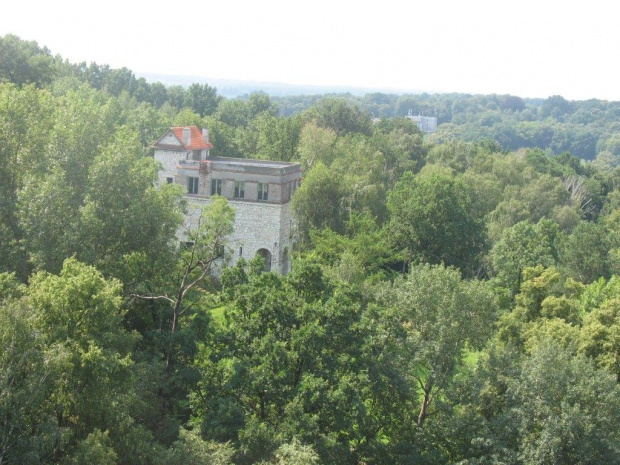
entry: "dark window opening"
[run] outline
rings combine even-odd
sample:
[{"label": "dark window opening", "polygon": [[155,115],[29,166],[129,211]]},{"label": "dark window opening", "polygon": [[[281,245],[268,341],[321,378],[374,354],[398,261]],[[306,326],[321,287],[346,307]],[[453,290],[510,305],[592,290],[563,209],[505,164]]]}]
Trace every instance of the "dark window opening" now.
[{"label": "dark window opening", "polygon": [[188,177],[188,193],[191,194],[197,194],[198,192],[198,181],[199,181],[198,177]]},{"label": "dark window opening", "polygon": [[258,183],[258,200],[268,201],[268,190],[269,184],[267,183]]},{"label": "dark window opening", "polygon": [[238,181],[235,182],[235,187],[234,198],[244,198],[244,182]]},{"label": "dark window opening", "polygon": [[219,179],[212,179],[211,188],[211,195],[221,195],[221,180]]}]

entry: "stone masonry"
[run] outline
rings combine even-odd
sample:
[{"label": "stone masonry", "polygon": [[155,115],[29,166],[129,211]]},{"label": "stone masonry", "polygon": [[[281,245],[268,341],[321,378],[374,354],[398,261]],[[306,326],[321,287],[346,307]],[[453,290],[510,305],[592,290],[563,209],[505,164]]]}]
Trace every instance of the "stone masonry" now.
[{"label": "stone masonry", "polygon": [[290,207],[291,196],[301,183],[301,166],[297,163],[218,157],[211,157],[208,152],[212,147],[208,139],[208,130],[199,131],[196,126],[171,128],[153,144],[155,158],[162,166],[158,176],[158,184],[174,182],[185,189],[188,206],[183,226],[178,233],[179,240],[184,241],[184,231],[196,226],[202,207],[210,203],[213,195],[220,195],[226,198],[235,210],[234,232],[229,239],[233,264],[240,258],[251,259],[258,253],[265,259],[266,269],[285,274],[290,270],[290,253],[295,237],[294,221]]}]

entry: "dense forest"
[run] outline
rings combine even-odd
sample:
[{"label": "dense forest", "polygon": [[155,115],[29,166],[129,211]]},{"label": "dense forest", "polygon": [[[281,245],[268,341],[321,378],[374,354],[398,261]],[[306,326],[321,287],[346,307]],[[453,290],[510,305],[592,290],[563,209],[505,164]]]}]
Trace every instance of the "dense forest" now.
[{"label": "dense forest", "polygon": [[[63,60],[37,44],[9,35],[0,38],[0,464],[450,464],[620,464],[620,102],[568,101],[559,96],[535,101],[507,95],[340,95],[273,99],[263,92],[226,100],[210,85],[166,86],[136,78],[130,70]],[[225,254],[234,211],[222,198],[205,209],[191,246],[180,247],[175,237],[184,209],[182,192],[173,184],[154,189],[157,170],[149,145],[174,124],[209,127],[214,155],[296,161],[304,167],[304,182],[292,198],[299,237],[290,274],[265,273],[259,258],[241,262],[213,277],[213,263]],[[405,115],[410,111],[439,117],[438,132],[425,136]]]}]

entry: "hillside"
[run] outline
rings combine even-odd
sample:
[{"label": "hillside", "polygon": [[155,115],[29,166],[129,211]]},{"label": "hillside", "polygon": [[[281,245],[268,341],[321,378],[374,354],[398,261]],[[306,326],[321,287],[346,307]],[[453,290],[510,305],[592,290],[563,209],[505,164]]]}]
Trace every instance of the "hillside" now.
[{"label": "hillside", "polygon": [[[570,102],[558,96],[539,101],[510,96],[369,94],[274,97],[259,91],[238,99],[225,98],[211,84],[163,85],[105,65],[67,62],[35,43],[4,35],[0,47],[0,464],[350,464],[620,463],[620,142],[617,102]],[[212,156],[299,162],[304,176],[291,198],[292,271],[285,275],[265,271],[262,256],[244,258],[216,275],[213,268],[234,253],[228,241],[235,214],[234,202],[213,195],[189,241],[177,239],[197,177],[183,186],[172,183],[155,188],[158,170],[151,145],[172,127],[181,134],[208,128]],[[439,131],[426,136],[404,114],[410,110],[440,117]],[[371,113],[385,117],[374,123]]]}]

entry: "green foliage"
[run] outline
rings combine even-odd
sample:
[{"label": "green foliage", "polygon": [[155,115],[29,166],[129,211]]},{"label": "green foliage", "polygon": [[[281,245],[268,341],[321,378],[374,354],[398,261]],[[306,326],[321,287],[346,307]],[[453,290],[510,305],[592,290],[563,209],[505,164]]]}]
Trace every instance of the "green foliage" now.
[{"label": "green foliage", "polygon": [[346,225],[346,235],[340,235],[327,228],[320,230],[316,229],[311,231],[311,238],[312,256],[318,259],[321,263],[330,267],[331,271],[327,272],[332,276],[345,282],[361,284],[366,278],[380,279],[392,263],[396,261],[395,253],[388,242],[384,229],[378,227],[377,222],[368,214],[353,213]]},{"label": "green foliage", "polygon": [[367,319],[354,289],[330,283],[317,265],[301,261],[285,278],[240,268],[227,275],[226,284],[230,289],[232,300],[226,312],[226,323],[222,333],[201,347],[200,367],[201,377],[197,392],[192,396],[196,424],[200,425],[205,438],[222,441],[231,440],[238,445],[238,463],[254,463],[260,460],[298,460],[302,463],[316,463],[318,453],[322,462],[340,462],[347,460],[389,461],[389,453],[381,442],[382,432],[396,426],[389,420],[396,414],[397,403],[384,395],[403,397],[403,381],[390,356],[381,352],[385,340],[377,332],[391,338],[375,320]]},{"label": "green foliage", "polygon": [[122,284],[117,281],[107,282],[97,270],[80,263],[74,259],[67,259],[64,264],[61,273],[57,276],[42,271],[31,278],[29,295],[29,299],[38,316],[40,323],[44,327],[51,340],[64,340],[68,339],[79,341],[85,348],[91,340],[104,342],[111,338],[116,339],[115,332],[120,329],[122,319],[120,290]]},{"label": "green foliage", "polygon": [[5,272],[0,274],[0,302],[6,299],[15,299],[20,297],[24,294],[25,286],[18,281],[16,277],[15,273],[9,273]]},{"label": "green foliage", "polygon": [[55,385],[65,370],[70,368],[66,351],[59,347],[46,345],[43,334],[34,325],[27,306],[20,302],[0,302],[0,392],[0,462],[5,463],[38,463],[41,458],[52,453],[58,434],[54,417],[54,410],[48,401],[54,393]]},{"label": "green foliage", "polygon": [[[9,364],[3,363],[3,374],[13,373],[3,381],[4,393],[2,412],[6,412],[3,451],[15,463],[31,463],[63,459],[68,463],[88,463],[92,460],[103,463],[126,461],[129,451],[123,442],[125,437],[136,437],[140,428],[135,425],[132,415],[139,413],[134,409],[138,396],[134,388],[133,363],[130,355],[138,337],[122,327],[123,311],[121,307],[120,282],[106,280],[93,268],[69,258],[58,276],[43,272],[33,276],[23,299],[2,307],[3,311],[11,309],[10,318],[1,326],[12,332],[10,339],[2,338],[3,353],[15,359]],[[23,431],[15,416],[28,423],[28,431]],[[10,434],[22,434],[24,439],[12,439]],[[16,370],[25,370],[15,379]],[[148,443],[151,439],[147,434],[143,441]],[[136,448],[143,446],[136,441]],[[34,431],[31,425],[38,425]]]},{"label": "green foliage", "polygon": [[298,229],[301,239],[307,242],[311,229],[322,229],[328,227],[337,232],[343,232],[344,222],[344,209],[342,203],[345,192],[342,184],[334,181],[333,175],[329,168],[319,162],[305,175],[303,183],[293,197],[292,202],[292,207],[298,222]]},{"label": "green foliage", "polygon": [[369,115],[359,108],[359,106],[349,100],[342,98],[323,98],[309,111],[309,118],[316,120],[318,126],[331,129],[341,136],[352,133],[370,134],[371,130],[371,121]]},{"label": "green foliage", "polygon": [[512,227],[505,230],[500,239],[493,248],[490,255],[494,273],[501,284],[509,289],[513,295],[517,294],[523,280],[523,272],[525,268],[539,265],[548,266],[554,265],[556,260],[555,241],[557,233],[557,225],[549,220],[542,220],[534,225],[528,222],[521,222]]},{"label": "green foliage", "polygon": [[27,261],[27,252],[19,245],[22,237],[16,206],[18,191],[24,184],[24,180],[29,174],[45,167],[46,159],[40,155],[40,148],[46,143],[54,113],[51,96],[47,92],[35,90],[33,86],[26,86],[21,90],[12,85],[0,84],[0,183],[3,187],[0,196],[0,271],[16,271],[20,278],[25,281],[30,271]]},{"label": "green foliage", "polygon": [[[537,350],[522,364],[520,375],[508,383],[505,399],[506,405],[505,414],[497,418],[505,421],[504,425],[511,425],[515,435],[511,445],[519,460],[525,463],[573,463],[586,462],[611,463],[616,462],[618,457],[617,414],[620,399],[618,387],[612,377],[594,369],[591,363],[583,357],[572,358],[570,354],[554,345],[548,345]],[[604,413],[599,408],[605,404]]]},{"label": "green foliage", "polygon": [[88,192],[80,210],[79,227],[76,240],[80,247],[78,257],[88,263],[94,264],[101,270],[129,281],[126,259],[130,254],[144,254],[147,262],[142,265],[147,269],[154,269],[159,261],[167,260],[173,252],[170,242],[181,222],[177,199],[180,194],[171,185],[157,190],[152,185],[156,177],[156,168],[152,159],[142,157],[139,143],[134,133],[119,131],[114,142],[104,150],[102,154],[93,161],[88,178]]},{"label": "green foliage", "polygon": [[496,317],[496,310],[492,293],[486,284],[478,281],[464,281],[457,270],[435,265],[419,265],[412,267],[408,275],[398,280],[384,292],[383,298],[391,308],[391,313],[402,326],[407,335],[402,350],[402,357],[407,361],[406,376],[414,378],[414,384],[421,388],[422,403],[418,408],[417,424],[420,428],[431,413],[431,405],[445,388],[459,363],[462,352],[466,347],[481,349],[490,334],[490,328]]},{"label": "green foliage", "polygon": [[[511,415],[519,426],[518,436],[525,440],[520,441],[519,455],[525,463],[574,463],[588,461],[603,463],[615,462],[618,456],[617,415],[620,400],[618,387],[610,376],[594,370],[592,364],[584,358],[572,358],[569,354],[550,344],[537,350],[523,367],[519,378],[509,385],[507,396],[508,407],[516,406]],[[605,405],[605,413],[600,412],[599,405]]]},{"label": "green foliage", "polygon": [[79,443],[76,451],[67,463],[73,465],[87,465],[91,464],[112,465],[116,464],[118,459],[117,455],[109,443],[108,432],[102,432],[96,429],[93,433],[89,434],[87,438]]},{"label": "green foliage", "polygon": [[584,283],[588,283],[600,278],[609,278],[612,264],[609,255],[610,250],[619,245],[618,238],[615,234],[610,233],[603,225],[589,222],[580,222],[573,230],[570,235],[563,236],[558,248],[560,262],[574,278]]},{"label": "green foliage", "polygon": [[620,334],[619,303],[617,299],[611,301],[607,301],[601,308],[596,309],[585,317],[580,347],[580,351],[595,359],[598,366],[606,369],[620,377]]},{"label": "green foliage", "polygon": [[216,88],[211,87],[207,84],[203,84],[193,83],[187,90],[185,94],[185,106],[190,108],[202,117],[213,114],[216,110],[219,103],[222,99],[222,97],[216,95]]},{"label": "green foliage", "polygon": [[[618,432],[620,357],[619,225],[617,104],[599,101],[571,102],[559,96],[535,100],[506,95],[424,94],[273,98],[262,92],[227,101],[207,84],[168,87],[136,78],[131,70],[92,63],[71,64],[38,45],[9,35],[0,41],[0,463],[238,463],[618,463],[620,454]],[[185,247],[176,248],[182,202],[174,185],[153,189],[156,172],[148,146],[170,125],[208,126],[215,155],[301,162],[305,178],[292,199],[302,241],[288,276],[265,273],[260,258],[222,270],[219,281],[212,276],[218,260],[228,258],[226,245],[235,212],[222,198],[192,217],[200,221]],[[438,116],[438,132],[423,135],[406,115],[410,112]],[[462,277],[490,277],[486,282]],[[383,118],[371,123],[370,113]]]},{"label": "green foliage", "polygon": [[164,453],[157,459],[156,463],[163,465],[171,464],[178,465],[192,465],[199,464],[222,465],[228,465],[233,463],[232,458],[234,454],[233,448],[228,443],[220,444],[213,442],[204,441],[196,431],[189,431],[185,429],[181,429],[179,433],[179,439],[173,443],[170,449]]},{"label": "green foliage", "polygon": [[37,180],[33,175],[31,181],[26,183],[24,187],[19,193],[19,215],[20,227],[23,233],[23,241],[29,253],[31,261],[35,268],[58,272],[64,260],[70,255],[78,227],[78,214],[73,204],[72,192],[66,185],[64,173],[60,168],[53,168],[44,178]]},{"label": "green foliage", "polygon": [[53,64],[53,59],[49,50],[45,47],[42,48],[38,46],[37,42],[31,41],[24,41],[11,34],[0,37],[0,83],[10,82],[20,86],[27,84],[34,84],[41,86],[50,83],[54,76],[55,72]]},{"label": "green foliage", "polygon": [[404,251],[406,259],[415,262],[452,265],[460,268],[468,273],[473,273],[477,267],[476,259],[484,247],[483,222],[476,216],[471,204],[467,187],[461,178],[439,171],[429,171],[416,176],[408,173],[397,183],[388,198],[388,206],[390,213],[390,221],[389,230],[391,239],[398,248]]},{"label": "green foliage", "polygon": [[320,463],[318,456],[311,446],[302,445],[295,437],[290,444],[284,444],[278,448],[275,454],[275,463],[278,465],[316,465]]}]

